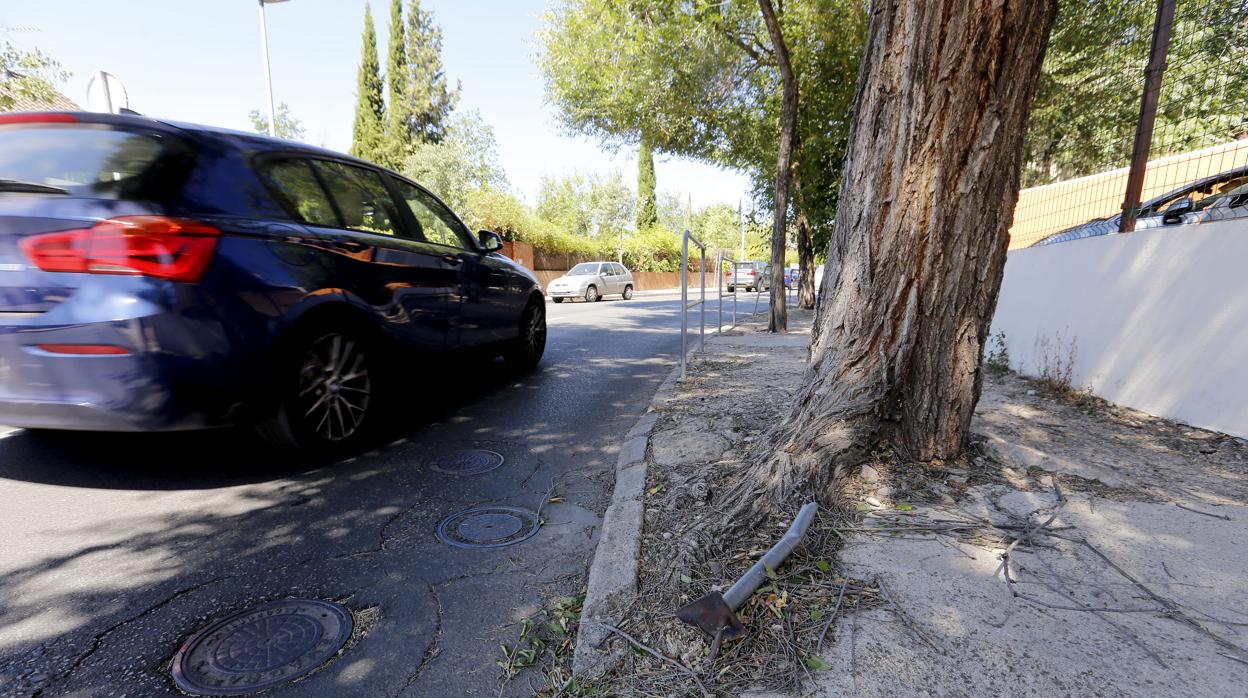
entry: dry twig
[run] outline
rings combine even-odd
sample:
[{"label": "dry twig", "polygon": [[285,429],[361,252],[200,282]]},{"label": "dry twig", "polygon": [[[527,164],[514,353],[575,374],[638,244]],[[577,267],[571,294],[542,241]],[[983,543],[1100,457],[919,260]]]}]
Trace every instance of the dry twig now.
[{"label": "dry twig", "polygon": [[627,633],[610,624],[601,623],[602,627],[620,636],[639,649],[644,651],[653,657],[677,669],[691,678],[695,683],[705,698],[713,698],[707,690],[695,672],[680,662],[665,656],[637,640]]},{"label": "dry twig", "polygon": [[821,629],[817,645],[816,654],[821,653],[822,647],[828,630],[836,617],[842,602],[846,588],[849,582],[848,576],[845,576],[839,592],[837,600],[828,620]]},{"label": "dry twig", "polygon": [[943,654],[943,652],[917,625],[899,605],[895,601],[882,580],[877,580],[877,585],[883,598],[893,610],[895,615],[917,636],[927,644],[930,648],[939,653]]},{"label": "dry twig", "polygon": [[1175,501],[1176,506],[1182,509],[1195,513],[1210,517],[1227,521],[1232,521],[1232,518],[1228,516],[1204,511],[1189,507]]}]

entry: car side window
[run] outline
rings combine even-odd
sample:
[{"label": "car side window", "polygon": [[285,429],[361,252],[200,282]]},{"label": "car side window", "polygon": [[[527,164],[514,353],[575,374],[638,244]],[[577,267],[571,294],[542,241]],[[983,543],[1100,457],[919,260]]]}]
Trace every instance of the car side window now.
[{"label": "car side window", "polygon": [[399,214],[393,200],[377,172],[371,170],[337,162],[316,160],[314,166],[320,174],[336,204],[343,220],[341,226],[349,229],[389,236],[396,236],[402,233]]},{"label": "car side window", "polygon": [[617,263],[613,265],[614,272],[618,276],[624,276],[628,271],[620,264]]},{"label": "car side window", "polygon": [[475,247],[468,232],[456,218],[436,199],[422,190],[404,181],[395,179],[394,182],[402,199],[409,207],[413,216],[418,222],[424,238],[429,242],[474,251]]},{"label": "car side window", "polygon": [[262,168],[262,174],[284,209],[294,218],[300,222],[315,225],[337,227],[341,225],[328,196],[315,176],[308,161],[304,159],[284,159],[270,162]]}]

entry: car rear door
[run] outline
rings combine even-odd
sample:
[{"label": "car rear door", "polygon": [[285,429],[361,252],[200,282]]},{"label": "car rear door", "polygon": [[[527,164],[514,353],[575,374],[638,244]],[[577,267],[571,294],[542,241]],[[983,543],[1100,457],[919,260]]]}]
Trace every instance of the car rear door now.
[{"label": "car rear door", "polygon": [[393,337],[417,351],[440,351],[447,348],[450,329],[450,299],[457,286],[457,271],[411,230],[378,170],[354,164],[320,158],[283,156],[266,160],[261,171],[293,214],[314,236],[313,243],[325,252],[323,259],[330,272],[325,285],[342,290],[357,302],[364,302],[385,324]]}]

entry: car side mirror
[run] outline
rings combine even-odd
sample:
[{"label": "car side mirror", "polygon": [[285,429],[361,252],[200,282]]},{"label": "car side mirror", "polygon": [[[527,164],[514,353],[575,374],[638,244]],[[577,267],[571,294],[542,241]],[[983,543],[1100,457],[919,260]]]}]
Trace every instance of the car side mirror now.
[{"label": "car side mirror", "polygon": [[492,231],[482,230],[477,233],[483,252],[490,253],[502,250],[504,246],[501,236]]},{"label": "car side mirror", "polygon": [[1162,214],[1162,221],[1164,225],[1173,225],[1181,223],[1183,215],[1194,210],[1194,201],[1189,197],[1183,197],[1166,207]]}]

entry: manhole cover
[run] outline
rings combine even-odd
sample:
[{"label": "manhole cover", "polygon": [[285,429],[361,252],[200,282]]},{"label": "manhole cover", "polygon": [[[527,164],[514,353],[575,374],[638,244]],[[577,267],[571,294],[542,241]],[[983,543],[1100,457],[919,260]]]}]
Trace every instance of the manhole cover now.
[{"label": "manhole cover", "polygon": [[430,462],[431,469],[439,472],[456,475],[475,475],[484,473],[500,467],[504,462],[504,456],[494,451],[483,449],[465,449],[450,452],[433,458]]},{"label": "manhole cover", "polygon": [[340,605],[314,600],[289,599],[271,602],[213,623],[193,635],[174,655],[172,670],[176,685],[189,694],[214,696],[235,695],[260,691],[295,679],[311,671],[332,657],[344,646],[351,635],[353,624],[350,612]]},{"label": "manhole cover", "polygon": [[445,519],[438,525],[437,534],[440,540],[450,545],[465,548],[489,548],[510,545],[526,540],[536,534],[540,526],[536,514],[528,510],[512,507],[492,506],[463,511]]}]

